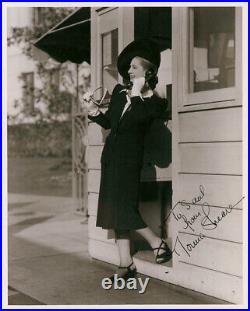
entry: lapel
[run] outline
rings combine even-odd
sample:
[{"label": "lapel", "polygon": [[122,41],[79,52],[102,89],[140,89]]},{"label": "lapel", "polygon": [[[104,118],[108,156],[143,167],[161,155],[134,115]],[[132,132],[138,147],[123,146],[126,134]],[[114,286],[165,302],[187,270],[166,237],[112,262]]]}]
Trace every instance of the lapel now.
[{"label": "lapel", "polygon": [[125,114],[127,110],[125,111],[123,115],[122,114],[122,113],[127,102],[126,94],[126,90],[125,88],[120,91],[120,101],[119,99],[120,105],[118,107],[117,119],[118,117],[117,122],[117,127],[123,119]]}]

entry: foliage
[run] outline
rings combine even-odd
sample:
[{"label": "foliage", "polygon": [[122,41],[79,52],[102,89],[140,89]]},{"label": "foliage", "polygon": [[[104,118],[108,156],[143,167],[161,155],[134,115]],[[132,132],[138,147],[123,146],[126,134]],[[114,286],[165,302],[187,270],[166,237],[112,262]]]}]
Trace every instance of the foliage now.
[{"label": "foliage", "polygon": [[[39,84],[35,83],[31,88],[25,90],[27,94],[32,94],[33,97],[34,107],[31,107],[27,102],[27,97],[17,100],[15,105],[19,107],[18,111],[18,115],[11,118],[20,120],[24,119],[28,116],[32,116],[36,122],[53,121],[58,121],[62,117],[62,113],[64,113],[64,118],[70,118],[71,107],[75,94],[75,89],[73,76],[76,72],[72,72],[72,65],[67,63],[60,64],[48,58],[47,60],[42,62],[37,60],[34,55],[33,43],[50,29],[56,25],[75,10],[75,8],[62,8],[49,7],[45,8],[33,8],[33,13],[38,13],[34,10],[39,10],[39,19],[34,17],[32,25],[24,27],[12,27],[11,34],[8,38],[8,46],[18,46],[26,56],[34,61],[35,67],[35,82],[39,80]],[[53,84],[52,75],[57,73],[59,70],[59,81]],[[21,83],[25,86],[25,78],[22,74],[19,78]]]},{"label": "foliage", "polygon": [[7,40],[9,46],[17,44],[22,44],[24,54],[32,58],[33,58],[32,51],[33,42],[34,42],[47,32],[49,30],[60,22],[75,10],[75,8],[51,7],[47,7],[43,8],[33,8],[35,13],[35,10],[40,10],[36,12],[39,12],[40,17],[38,21],[33,13],[33,24],[29,26],[23,27],[13,27],[11,35]]},{"label": "foliage", "polygon": [[28,157],[46,157],[50,156],[55,157],[71,157],[71,145],[72,137],[71,126],[71,122],[49,122],[51,123],[43,122],[32,124],[20,124],[8,126],[8,156],[13,157],[21,157],[19,156]]}]

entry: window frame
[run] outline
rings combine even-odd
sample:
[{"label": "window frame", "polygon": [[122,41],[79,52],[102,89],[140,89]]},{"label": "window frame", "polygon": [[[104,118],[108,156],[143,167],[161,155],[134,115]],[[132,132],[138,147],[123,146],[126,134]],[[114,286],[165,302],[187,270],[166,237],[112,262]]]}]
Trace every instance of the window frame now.
[{"label": "window frame", "polygon": [[[102,36],[114,30],[114,29],[118,29],[118,52],[119,50],[119,41],[120,37],[119,20],[119,8],[115,7],[111,8],[110,8],[102,10],[98,12],[96,17],[97,23],[97,62],[96,83],[97,81],[95,88],[102,86],[103,80],[103,63],[102,65],[103,59],[103,55]],[[98,95],[100,97],[102,96],[101,91],[100,91]]]},{"label": "window frame", "polygon": [[179,67],[181,67],[180,84],[179,86],[181,90],[182,99],[179,103],[179,110],[184,111],[207,109],[221,107],[226,107],[238,105],[241,105],[240,92],[238,91],[241,86],[241,53],[242,49],[241,44],[241,30],[242,24],[241,13],[241,8],[234,7],[235,9],[235,86],[232,87],[189,93],[189,84],[190,74],[189,70],[190,66],[190,37],[192,39],[192,35],[190,32],[192,25],[192,21],[190,18],[190,11],[194,8],[189,7],[181,10],[180,36],[179,51],[181,54]]},{"label": "window frame", "polygon": [[[114,28],[107,32],[103,33],[101,33],[101,45],[102,49],[101,58],[101,66],[100,70],[101,80],[100,85],[104,86],[104,75],[105,67],[107,67],[116,72],[117,76],[117,84],[119,80],[119,75],[118,70],[116,66],[116,63],[113,63],[113,57],[112,53],[113,49],[113,42],[114,44],[113,37],[113,33],[116,32],[117,38],[117,57],[119,54],[119,30],[118,26],[115,28]],[[110,48],[111,48],[109,52],[110,52],[111,64],[104,64],[105,54],[104,45],[104,41],[106,36],[110,36]]]},{"label": "window frame", "polygon": [[[91,85],[93,89],[100,87],[102,83],[102,70],[101,72],[102,64],[102,34],[109,32],[117,28],[118,30],[118,55],[127,44],[134,40],[134,7],[127,7],[125,11],[123,7],[98,7],[91,10],[91,27],[92,25],[91,34],[91,63],[96,65],[91,70]],[[118,83],[122,83],[122,77],[118,74]],[[101,98],[101,91],[99,95]]]}]

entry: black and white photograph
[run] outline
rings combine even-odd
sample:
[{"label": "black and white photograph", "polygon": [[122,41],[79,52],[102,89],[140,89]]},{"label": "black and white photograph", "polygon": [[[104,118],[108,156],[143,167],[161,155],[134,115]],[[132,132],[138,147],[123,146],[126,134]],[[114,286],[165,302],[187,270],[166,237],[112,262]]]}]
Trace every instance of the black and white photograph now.
[{"label": "black and white photograph", "polygon": [[3,245],[2,252],[3,266],[2,307],[17,309],[33,308],[40,309],[133,308],[178,309],[247,308],[247,230],[248,226],[247,195],[247,128],[248,122],[247,85],[247,31],[248,3],[218,2],[143,2],[9,2],[2,4],[3,131],[3,191]]}]

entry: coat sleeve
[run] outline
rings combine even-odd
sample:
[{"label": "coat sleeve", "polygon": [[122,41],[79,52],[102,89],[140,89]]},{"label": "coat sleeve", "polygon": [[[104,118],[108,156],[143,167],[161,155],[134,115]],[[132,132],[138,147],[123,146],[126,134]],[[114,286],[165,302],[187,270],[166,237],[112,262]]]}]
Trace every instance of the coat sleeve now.
[{"label": "coat sleeve", "polygon": [[144,118],[151,119],[162,119],[166,121],[168,118],[168,114],[167,110],[168,104],[166,99],[160,98],[156,96],[154,96],[151,98],[142,100],[139,96],[134,96],[136,97],[131,97],[131,105],[137,106],[136,107],[138,112],[138,110],[140,111],[140,115]]},{"label": "coat sleeve", "polygon": [[101,112],[96,116],[94,116],[88,115],[88,118],[92,121],[98,124],[105,129],[110,129],[111,127],[111,123],[110,116],[115,100],[116,95],[122,87],[118,84],[119,85],[116,85],[112,93],[111,98],[108,109],[107,110],[105,113]]}]

